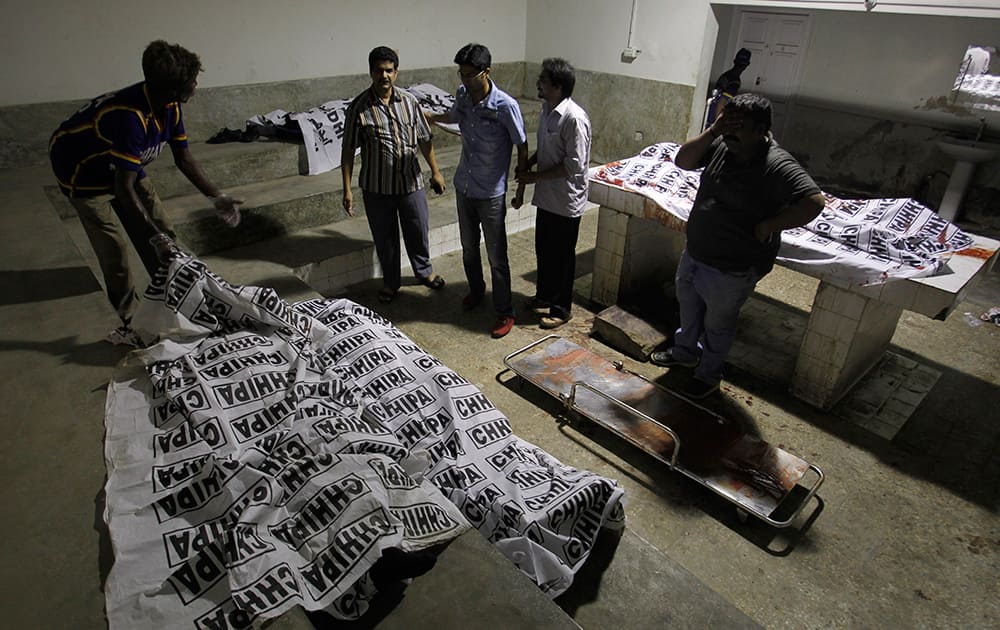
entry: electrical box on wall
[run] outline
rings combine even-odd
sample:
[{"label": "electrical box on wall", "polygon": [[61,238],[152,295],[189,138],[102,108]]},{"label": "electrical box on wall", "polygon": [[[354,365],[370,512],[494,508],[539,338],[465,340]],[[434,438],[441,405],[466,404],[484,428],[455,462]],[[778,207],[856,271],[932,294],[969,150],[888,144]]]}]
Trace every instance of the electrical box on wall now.
[{"label": "electrical box on wall", "polygon": [[632,47],[628,47],[622,50],[621,57],[623,62],[630,62],[635,60],[639,55],[641,51]]}]

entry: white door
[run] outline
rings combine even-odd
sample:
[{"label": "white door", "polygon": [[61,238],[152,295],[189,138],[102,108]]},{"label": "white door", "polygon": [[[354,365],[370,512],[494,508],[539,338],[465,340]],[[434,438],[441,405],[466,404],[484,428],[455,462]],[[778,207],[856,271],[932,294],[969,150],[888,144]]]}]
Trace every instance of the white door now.
[{"label": "white door", "polygon": [[780,141],[791,99],[797,94],[800,72],[808,34],[809,19],[808,15],[767,13],[742,11],[736,46],[729,54],[731,59],[739,48],[746,48],[752,52],[750,66],[743,71],[741,91],[752,91],[766,95],[773,104],[773,121],[772,130],[776,138]]}]

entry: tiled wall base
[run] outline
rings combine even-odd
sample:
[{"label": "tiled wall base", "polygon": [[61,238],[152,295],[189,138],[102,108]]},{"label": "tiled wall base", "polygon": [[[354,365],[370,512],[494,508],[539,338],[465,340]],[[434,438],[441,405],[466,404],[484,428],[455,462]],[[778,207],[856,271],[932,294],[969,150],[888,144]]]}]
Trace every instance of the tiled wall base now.
[{"label": "tiled wall base", "polygon": [[[351,285],[371,279],[381,277],[382,273],[373,245],[370,241],[370,234],[366,233],[367,243],[355,250],[298,269],[295,274],[320,293],[326,295],[335,295]],[[432,259],[451,252],[461,250],[461,245],[458,222],[433,227],[429,230],[430,254]],[[535,208],[527,204],[516,210],[509,208],[506,222],[508,234],[514,234],[534,227]],[[401,266],[404,276],[411,271],[405,248],[402,244]]]}]

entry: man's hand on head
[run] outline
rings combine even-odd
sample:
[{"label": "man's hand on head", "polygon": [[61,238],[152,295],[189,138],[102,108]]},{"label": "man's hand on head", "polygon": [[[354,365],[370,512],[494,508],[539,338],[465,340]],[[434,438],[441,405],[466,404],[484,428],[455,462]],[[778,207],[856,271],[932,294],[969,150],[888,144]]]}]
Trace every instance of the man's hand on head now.
[{"label": "man's hand on head", "polygon": [[711,135],[715,138],[729,134],[734,134],[738,132],[742,129],[744,121],[744,115],[740,112],[736,112],[732,111],[728,113],[724,107],[710,128]]}]

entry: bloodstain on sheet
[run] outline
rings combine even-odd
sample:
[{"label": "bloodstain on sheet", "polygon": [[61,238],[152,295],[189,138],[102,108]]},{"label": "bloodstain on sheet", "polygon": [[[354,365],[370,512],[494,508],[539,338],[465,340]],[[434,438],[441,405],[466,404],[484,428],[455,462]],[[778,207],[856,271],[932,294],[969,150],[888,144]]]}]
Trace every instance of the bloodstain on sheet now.
[{"label": "bloodstain on sheet", "polygon": [[983,260],[987,260],[995,254],[997,250],[991,250],[979,247],[971,247],[956,252],[957,255],[972,257]]}]

